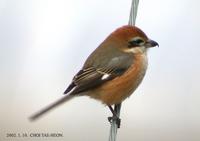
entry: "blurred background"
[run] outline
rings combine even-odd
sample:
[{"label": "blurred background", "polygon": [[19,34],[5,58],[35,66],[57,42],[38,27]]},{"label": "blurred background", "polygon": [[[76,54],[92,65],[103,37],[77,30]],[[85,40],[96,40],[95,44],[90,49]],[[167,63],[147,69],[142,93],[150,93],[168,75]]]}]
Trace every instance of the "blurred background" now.
[{"label": "blurred background", "polygon": [[[107,107],[98,102],[85,97],[76,98],[69,102],[62,105],[36,122],[31,122],[27,119],[31,114],[59,98],[60,98],[73,77],[81,67],[88,55],[116,28],[128,23],[131,3],[131,0],[85,0],[87,1],[78,0],[0,0],[0,140],[33,141],[37,140],[72,141],[92,140],[99,141],[108,140],[109,130],[110,126],[106,118],[111,115]],[[133,95],[123,103],[121,113],[122,125],[118,132],[118,140],[125,141],[200,141],[200,90],[199,85],[200,59],[199,54],[200,20],[199,9],[200,1],[194,0],[170,0],[166,1],[154,0],[141,0],[139,4],[138,13],[136,24],[152,39],[158,42],[161,47],[151,49],[148,54],[149,60],[149,67],[145,78],[143,82]],[[6,137],[8,133],[62,133],[63,137],[59,137],[39,138],[35,137],[19,138]]]}]

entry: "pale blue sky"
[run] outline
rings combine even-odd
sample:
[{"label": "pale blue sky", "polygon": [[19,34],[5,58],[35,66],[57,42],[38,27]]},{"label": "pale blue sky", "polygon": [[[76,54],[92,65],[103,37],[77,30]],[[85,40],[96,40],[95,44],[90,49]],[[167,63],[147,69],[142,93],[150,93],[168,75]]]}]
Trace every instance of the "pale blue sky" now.
[{"label": "pale blue sky", "polygon": [[[111,114],[107,108],[103,106],[98,102],[85,97],[75,99],[61,106],[44,117],[40,120],[34,123],[30,123],[27,119],[29,115],[60,97],[76,72],[81,68],[84,61],[91,52],[116,28],[128,23],[131,0],[85,0],[87,1],[78,0],[0,0],[0,110],[1,114],[0,127],[1,127],[0,136],[5,141],[11,139],[5,138],[6,133],[39,132],[62,132],[65,138],[51,138],[48,140],[71,140],[75,141],[90,140],[94,140],[98,141],[107,140],[109,131],[109,124],[106,119]],[[141,0],[139,5],[136,25],[142,29],[150,38],[156,41],[160,44],[160,48],[154,48],[149,51],[149,67],[144,81],[133,95],[123,103],[121,114],[122,122],[122,126],[118,134],[118,140],[136,141],[190,141],[199,141],[200,121],[200,94],[199,82],[200,62],[199,52],[200,22],[199,8],[200,2],[196,0],[170,0],[166,1],[154,0]],[[29,140],[38,140],[35,138],[29,138]]]}]

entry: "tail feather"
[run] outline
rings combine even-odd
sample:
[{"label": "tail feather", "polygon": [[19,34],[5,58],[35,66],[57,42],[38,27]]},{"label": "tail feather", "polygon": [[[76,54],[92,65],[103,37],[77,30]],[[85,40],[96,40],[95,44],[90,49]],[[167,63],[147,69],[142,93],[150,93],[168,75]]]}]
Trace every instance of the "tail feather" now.
[{"label": "tail feather", "polygon": [[38,113],[33,114],[29,119],[32,121],[37,120],[37,119],[45,114],[51,110],[55,108],[63,103],[68,101],[72,99],[74,96],[75,95],[67,95],[59,99],[53,103],[37,112]]},{"label": "tail feather", "polygon": [[76,85],[72,82],[65,91],[64,94],[66,94],[70,92]]}]

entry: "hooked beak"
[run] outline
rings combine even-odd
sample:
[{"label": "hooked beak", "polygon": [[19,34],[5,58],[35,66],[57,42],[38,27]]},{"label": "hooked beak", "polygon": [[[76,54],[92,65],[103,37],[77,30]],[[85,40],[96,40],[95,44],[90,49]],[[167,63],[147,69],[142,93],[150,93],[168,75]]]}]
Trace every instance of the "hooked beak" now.
[{"label": "hooked beak", "polygon": [[159,44],[155,41],[148,39],[150,40],[147,40],[146,44],[145,42],[145,47],[148,48],[154,47],[157,46],[159,47]]}]

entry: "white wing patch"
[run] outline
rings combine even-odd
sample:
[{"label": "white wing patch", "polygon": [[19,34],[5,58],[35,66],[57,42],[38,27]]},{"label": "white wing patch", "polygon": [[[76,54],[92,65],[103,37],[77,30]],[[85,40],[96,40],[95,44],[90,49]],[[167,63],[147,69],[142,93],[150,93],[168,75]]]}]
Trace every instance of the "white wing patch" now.
[{"label": "white wing patch", "polygon": [[102,80],[103,80],[107,79],[110,75],[111,74],[104,74],[101,79]]}]

